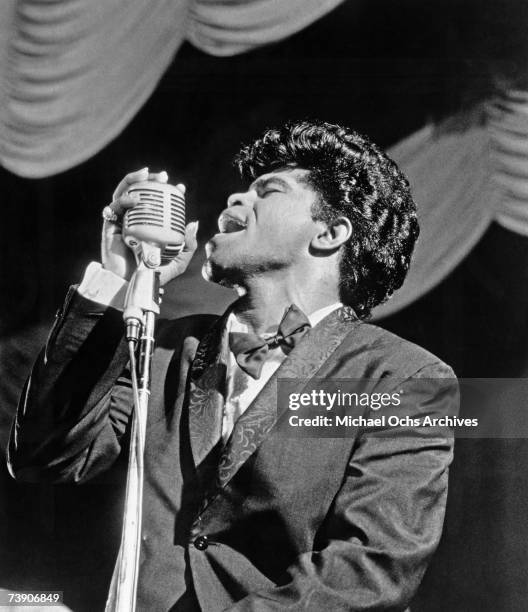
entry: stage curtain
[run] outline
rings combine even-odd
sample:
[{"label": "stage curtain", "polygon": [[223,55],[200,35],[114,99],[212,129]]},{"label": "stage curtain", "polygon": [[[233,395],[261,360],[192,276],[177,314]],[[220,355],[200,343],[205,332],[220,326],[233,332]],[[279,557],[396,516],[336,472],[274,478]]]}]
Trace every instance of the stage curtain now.
[{"label": "stage curtain", "polygon": [[511,230],[528,237],[528,91],[510,91],[496,100],[465,114],[453,118],[438,126],[427,126],[390,149],[389,153],[408,176],[418,208],[421,231],[409,274],[402,288],[385,304],[374,311],[376,318],[394,313],[419,298],[439,283],[456,267],[475,245],[493,220]]},{"label": "stage curtain", "polygon": [[36,0],[3,0],[0,4],[0,164],[16,174],[30,178],[45,177],[68,169],[90,158],[121,132],[151,94],[182,42],[188,37],[195,45],[211,54],[226,56],[279,40],[305,27],[342,2],[338,0],[153,0],[146,2],[139,0],[64,0],[60,2]]},{"label": "stage curtain", "polygon": [[343,0],[203,0],[192,3],[187,38],[199,49],[216,56],[231,56],[265,44],[277,41],[303,29],[340,4]]}]

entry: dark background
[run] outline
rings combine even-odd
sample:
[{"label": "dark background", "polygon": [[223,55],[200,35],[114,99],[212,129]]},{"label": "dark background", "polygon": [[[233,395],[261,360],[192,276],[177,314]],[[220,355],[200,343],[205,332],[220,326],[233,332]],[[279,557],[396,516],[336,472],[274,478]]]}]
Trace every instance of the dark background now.
[{"label": "dark background", "polygon": [[[200,240],[210,235],[228,194],[239,184],[229,161],[240,146],[266,128],[290,118],[316,118],[351,125],[386,148],[425,124],[471,110],[506,86],[526,87],[528,2],[488,0],[454,1],[365,0],[345,3],[326,17],[288,40],[233,58],[212,58],[184,44],[148,103],[118,138],[87,162],[65,173],[41,180],[22,179],[0,169],[2,223],[0,230],[0,353],[2,372],[0,383],[0,435],[4,446],[17,398],[30,364],[28,356],[37,350],[69,284],[79,280],[87,262],[98,257],[101,210],[124,173],[148,165],[152,170],[166,169],[173,181],[187,183],[188,219],[200,218]],[[528,539],[528,445],[525,440],[458,440],[452,472],[444,537],[413,605],[413,611],[525,610],[528,597],[526,543]],[[104,601],[118,543],[123,465],[101,480],[79,487],[18,484],[11,480],[4,467],[0,475],[0,587],[65,590],[66,603],[77,611],[99,609]],[[427,348],[453,366],[459,377],[526,377],[528,350],[528,240],[493,224],[478,245],[441,285],[406,309],[378,323]],[[205,292],[200,302],[181,291],[168,296],[166,308],[218,313],[227,301],[212,303]]]}]

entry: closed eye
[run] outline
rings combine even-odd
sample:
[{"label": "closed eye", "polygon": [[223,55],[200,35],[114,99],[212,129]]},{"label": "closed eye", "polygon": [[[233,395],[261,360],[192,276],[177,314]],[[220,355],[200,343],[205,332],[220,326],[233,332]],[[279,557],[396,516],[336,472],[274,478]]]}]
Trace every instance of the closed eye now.
[{"label": "closed eye", "polygon": [[261,192],[259,195],[262,198],[264,198],[269,195],[275,193],[282,193],[282,191],[278,189],[266,189],[266,190]]},{"label": "closed eye", "polygon": [[250,187],[250,189],[255,189],[259,197],[263,198],[273,193],[283,193],[289,191],[290,187],[286,181],[279,177],[274,176],[267,178],[258,178]]}]

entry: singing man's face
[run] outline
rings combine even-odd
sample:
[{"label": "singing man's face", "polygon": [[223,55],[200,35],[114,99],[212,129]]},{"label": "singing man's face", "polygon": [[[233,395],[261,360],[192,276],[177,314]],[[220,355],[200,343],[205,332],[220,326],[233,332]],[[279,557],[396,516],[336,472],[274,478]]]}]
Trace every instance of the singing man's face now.
[{"label": "singing man's face", "polygon": [[310,242],[321,228],[321,223],[312,220],[312,208],[319,196],[305,179],[309,172],[305,170],[296,168],[279,170],[259,176],[245,192],[232,194],[228,199],[228,208],[223,211],[218,220],[219,231],[206,244],[206,260],[203,271],[205,278],[214,282],[229,285],[243,284],[243,280],[248,277],[294,267],[297,262],[308,256]]}]

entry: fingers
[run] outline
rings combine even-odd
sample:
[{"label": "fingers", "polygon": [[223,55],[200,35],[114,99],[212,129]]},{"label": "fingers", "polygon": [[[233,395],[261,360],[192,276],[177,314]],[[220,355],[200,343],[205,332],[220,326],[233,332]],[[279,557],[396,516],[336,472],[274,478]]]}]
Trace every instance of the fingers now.
[{"label": "fingers", "polygon": [[187,268],[197,248],[197,241],[198,221],[193,221],[186,226],[184,246],[182,250],[172,261],[165,265],[160,267],[160,281],[162,285],[164,285],[184,272]]},{"label": "fingers", "polygon": [[124,194],[113,200],[109,206],[116,215],[117,215],[118,219],[116,222],[120,222],[120,219],[129,208],[133,208],[139,201],[139,194]]},{"label": "fingers", "polygon": [[154,181],[162,183],[168,183],[168,175],[166,171],[162,171],[157,173],[153,173],[149,172],[149,168],[147,167],[130,173],[125,176],[118,185],[113,194],[113,201],[119,198],[128,191],[128,190],[133,184],[144,181]]},{"label": "fingers", "polygon": [[190,252],[194,253],[197,247],[197,233],[199,226],[199,221],[194,221],[187,224],[185,231],[185,242],[183,247],[182,252]]},{"label": "fingers", "polygon": [[161,183],[168,183],[168,175],[166,171],[162,171],[157,173],[148,172],[148,166],[137,171],[127,174],[119,184],[113,194],[113,199],[109,207],[114,214],[118,217],[114,220],[105,219],[105,223],[109,224],[120,225],[122,217],[129,208],[133,208],[139,201],[139,194],[129,194],[128,190],[135,184],[142,181],[153,181]]},{"label": "fingers", "polygon": [[167,183],[168,181],[168,176],[167,172],[163,170],[164,171],[162,171],[158,173],[149,173],[148,175],[148,179],[146,180],[162,183]]},{"label": "fingers", "polygon": [[117,234],[121,234],[123,217],[127,209],[134,207],[140,199],[136,193],[131,195],[125,194],[115,200],[103,210],[103,235],[108,237]]},{"label": "fingers", "polygon": [[114,191],[112,199],[115,200],[119,198],[123,194],[135,183],[148,180],[149,175],[148,166],[137,171],[127,174],[118,185],[115,191]]}]

